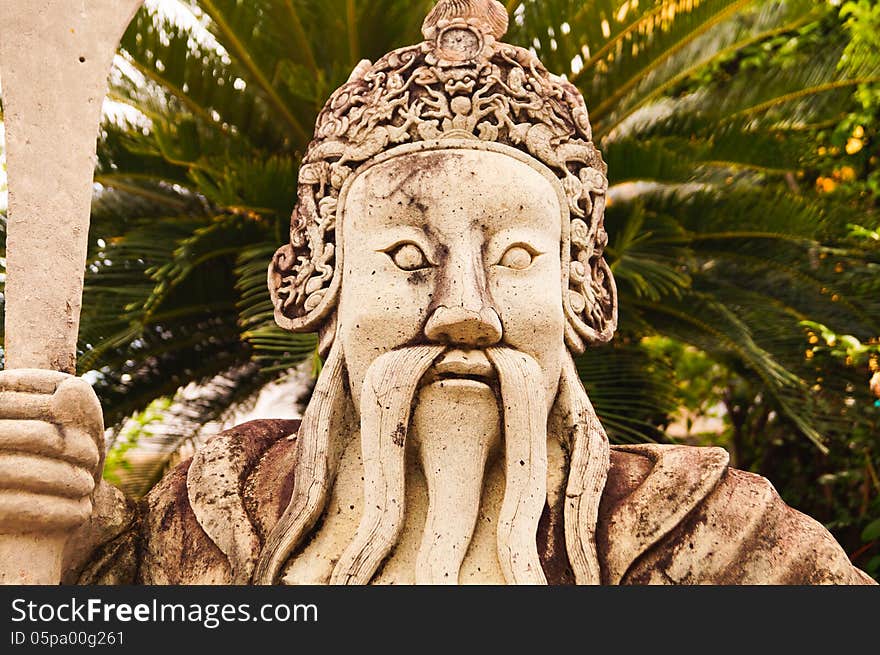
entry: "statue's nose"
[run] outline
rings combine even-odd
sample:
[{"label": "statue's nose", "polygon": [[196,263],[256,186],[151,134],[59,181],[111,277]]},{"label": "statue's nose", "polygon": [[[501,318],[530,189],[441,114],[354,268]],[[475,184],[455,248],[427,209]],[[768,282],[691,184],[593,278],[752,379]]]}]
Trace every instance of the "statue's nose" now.
[{"label": "statue's nose", "polygon": [[466,234],[452,250],[441,273],[439,282],[435,290],[434,302],[424,329],[425,336],[432,342],[479,348],[489,347],[500,342],[503,334],[502,323],[489,294],[481,248],[469,242]]},{"label": "statue's nose", "polygon": [[488,347],[496,344],[502,339],[502,327],[500,319],[496,311],[488,306],[478,309],[470,309],[459,306],[450,307],[441,305],[434,310],[425,327],[425,334],[431,341],[465,346],[480,347]]}]

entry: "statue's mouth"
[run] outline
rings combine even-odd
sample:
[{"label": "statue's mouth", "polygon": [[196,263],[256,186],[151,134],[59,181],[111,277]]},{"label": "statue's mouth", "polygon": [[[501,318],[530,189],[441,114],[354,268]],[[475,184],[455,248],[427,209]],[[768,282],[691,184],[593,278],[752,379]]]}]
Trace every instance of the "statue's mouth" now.
[{"label": "statue's mouth", "polygon": [[429,371],[424,379],[424,384],[443,383],[455,384],[468,382],[492,386],[497,377],[495,369],[484,352],[480,350],[451,349],[445,352]]}]

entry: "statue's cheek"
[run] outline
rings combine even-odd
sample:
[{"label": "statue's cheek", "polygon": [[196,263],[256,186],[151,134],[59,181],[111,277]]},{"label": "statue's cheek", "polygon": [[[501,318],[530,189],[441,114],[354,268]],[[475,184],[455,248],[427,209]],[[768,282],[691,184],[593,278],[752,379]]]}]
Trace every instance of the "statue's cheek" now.
[{"label": "statue's cheek", "polygon": [[505,331],[510,330],[532,335],[532,340],[538,329],[550,339],[564,327],[559,267],[556,262],[544,262],[536,261],[532,268],[522,271],[511,271],[495,266],[490,270],[489,278],[491,294],[505,325]]},{"label": "statue's cheek", "polygon": [[433,294],[433,281],[430,273],[419,271],[408,273],[397,270],[389,270],[387,266],[368,266],[359,270],[346,271],[346,280],[340,300],[339,313],[340,325],[354,338],[362,339],[375,352],[386,351],[404,344],[412,343],[421,332]]}]

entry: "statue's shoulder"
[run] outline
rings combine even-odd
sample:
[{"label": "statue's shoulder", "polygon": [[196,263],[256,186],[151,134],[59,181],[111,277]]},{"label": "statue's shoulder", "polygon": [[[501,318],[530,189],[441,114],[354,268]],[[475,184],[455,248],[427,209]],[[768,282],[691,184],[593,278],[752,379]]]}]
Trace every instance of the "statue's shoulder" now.
[{"label": "statue's shoulder", "polygon": [[300,421],[280,420],[260,420],[243,424],[219,434],[204,444],[189,462],[168,476],[145,499],[141,581],[153,584],[248,584],[263,539],[286,507],[292,487],[292,456]]},{"label": "statue's shoulder", "polygon": [[643,584],[778,584],[859,583],[871,581],[853,566],[843,550],[821,524],[785,504],[767,478],[729,467],[729,454],[722,448],[650,444],[612,447],[608,480],[600,511],[597,539],[605,582]]},{"label": "statue's shoulder", "polygon": [[[206,442],[193,457],[174,468],[129,512],[126,528],[116,537],[97,548],[79,578],[80,583],[210,584],[244,584],[248,582],[263,539],[286,507],[292,488],[292,457],[300,422],[289,420],[260,420],[243,424],[218,434]],[[137,561],[137,566],[120,570],[119,562]],[[117,505],[121,502],[118,492],[111,501]]]}]

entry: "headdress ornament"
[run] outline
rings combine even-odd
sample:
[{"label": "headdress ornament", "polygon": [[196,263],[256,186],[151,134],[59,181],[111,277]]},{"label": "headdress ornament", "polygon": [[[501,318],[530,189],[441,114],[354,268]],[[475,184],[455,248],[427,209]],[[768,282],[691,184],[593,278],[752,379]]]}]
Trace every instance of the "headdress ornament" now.
[{"label": "headdress ornament", "polygon": [[605,164],[594,145],[586,105],[579,91],[563,78],[550,74],[531,51],[498,41],[506,32],[509,20],[504,6],[495,0],[440,0],[423,23],[423,43],[393,51],[374,63],[360,62],[347,83],[335,92],[318,116],[314,139],[307,149],[299,174],[298,201],[291,221],[291,243],[277,252],[268,275],[277,321],[282,327],[298,332],[315,331],[328,322],[335,306],[342,274],[336,244],[340,193],[348,180],[375,156],[404,144],[445,141],[458,144],[493,142],[521,150],[548,167],[563,185],[571,220],[563,250],[563,296],[568,325],[565,338],[572,351],[581,352],[586,344],[609,341],[617,325],[617,298],[614,282],[603,254],[608,239],[604,227],[605,195],[608,187]]}]

